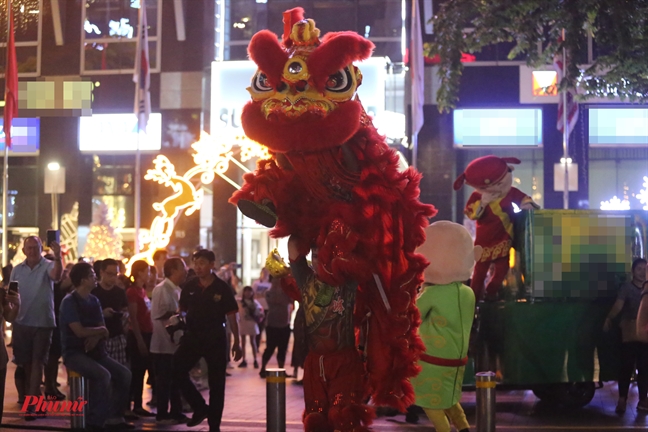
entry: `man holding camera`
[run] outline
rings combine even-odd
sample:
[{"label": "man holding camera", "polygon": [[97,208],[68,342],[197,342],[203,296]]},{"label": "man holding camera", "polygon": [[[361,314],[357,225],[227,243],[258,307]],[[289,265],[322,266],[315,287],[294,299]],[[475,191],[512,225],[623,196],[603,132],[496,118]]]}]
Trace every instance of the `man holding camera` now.
[{"label": "man holding camera", "polygon": [[[41,385],[44,368],[49,352],[53,330],[56,326],[54,307],[54,299],[53,284],[60,279],[62,274],[61,251],[60,245],[53,240],[49,245],[55,260],[51,261],[42,257],[43,245],[38,235],[25,238],[22,250],[26,257],[24,261],[16,266],[11,273],[10,280],[18,282],[21,296],[21,306],[18,316],[13,324],[13,350],[16,364],[24,367],[26,376],[25,395],[41,397]],[[34,413],[30,412],[26,419],[31,420],[35,419]]]},{"label": "man holding camera", "polygon": [[[153,332],[149,351],[153,356],[157,394],[157,408],[156,423],[160,425],[172,425],[186,422],[187,418],[182,413],[182,405],[180,394],[179,385],[172,386],[173,367],[172,369],[173,355],[177,349],[179,339],[182,335],[181,331],[176,332],[170,321],[171,317],[177,314],[179,309],[180,285],[185,281],[187,273],[186,265],[181,258],[173,257],[166,260],[163,265],[163,272],[165,279],[153,289],[151,313],[153,324]],[[171,408],[169,412],[169,401]]]},{"label": "man holding camera", "polygon": [[[227,346],[225,328],[226,321],[230,325],[234,338],[232,353],[235,361],[241,360],[242,354],[239,341],[239,332],[237,318],[238,304],[228,285],[214,274],[215,255],[211,250],[201,249],[193,254],[192,259],[197,277],[187,282],[182,291],[179,303],[181,311],[186,312],[186,330],[173,357],[174,376],[183,395],[194,411],[193,417],[186,425],[195,427],[208,417],[211,432],[219,431],[224,403]],[[210,392],[210,405],[207,406],[201,394],[187,378],[189,372],[201,357],[204,357],[208,367],[208,380]]]}]

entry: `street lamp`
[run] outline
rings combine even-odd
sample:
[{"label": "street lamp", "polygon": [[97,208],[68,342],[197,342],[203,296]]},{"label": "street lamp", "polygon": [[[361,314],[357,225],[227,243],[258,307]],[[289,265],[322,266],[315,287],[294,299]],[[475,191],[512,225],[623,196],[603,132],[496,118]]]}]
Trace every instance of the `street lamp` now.
[{"label": "street lamp", "polygon": [[48,193],[51,194],[52,206],[52,229],[57,230],[59,229],[58,203],[58,194],[65,194],[65,168],[61,167],[58,162],[50,162],[45,170],[44,183],[44,193]]}]

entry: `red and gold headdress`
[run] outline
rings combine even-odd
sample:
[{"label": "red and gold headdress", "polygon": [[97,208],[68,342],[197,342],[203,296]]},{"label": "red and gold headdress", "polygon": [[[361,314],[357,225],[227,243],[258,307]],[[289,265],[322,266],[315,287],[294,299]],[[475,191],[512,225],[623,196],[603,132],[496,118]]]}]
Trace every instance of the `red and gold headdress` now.
[{"label": "red and gold headdress", "polygon": [[328,33],[320,40],[320,32],[312,19],[304,19],[303,8],[295,8],[284,13],[284,32],[281,43],[271,31],[263,30],[253,36],[249,48],[249,56],[259,67],[248,90],[253,100],[244,108],[242,119],[244,130],[250,138],[265,145],[273,152],[283,153],[295,150],[319,150],[341,145],[357,132],[364,112],[360,103],[354,97],[363,75],[353,63],[370,57],[374,44],[354,32],[342,32]]}]

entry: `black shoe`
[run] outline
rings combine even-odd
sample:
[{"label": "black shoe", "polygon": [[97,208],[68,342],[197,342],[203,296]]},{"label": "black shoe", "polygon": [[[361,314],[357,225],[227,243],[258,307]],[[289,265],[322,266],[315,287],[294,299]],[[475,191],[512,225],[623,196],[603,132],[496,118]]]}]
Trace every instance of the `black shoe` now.
[{"label": "black shoe", "polygon": [[41,418],[46,418],[46,414],[45,411],[35,411],[33,407],[30,407],[25,414],[25,418],[24,416],[25,421],[34,421]]},{"label": "black shoe", "polygon": [[419,418],[418,414],[411,412],[408,411],[405,416],[405,421],[410,424],[417,424],[419,420]]},{"label": "black shoe", "polygon": [[141,417],[154,417],[157,415],[155,414],[150,412],[140,407],[133,410],[133,413],[138,416]]},{"label": "black shoe", "polygon": [[277,219],[276,211],[273,204],[269,202],[265,205],[242,199],[238,201],[237,205],[240,211],[246,216],[254,220],[265,227],[272,228],[276,225]]},{"label": "black shoe", "polygon": [[106,424],[105,426],[105,430],[113,431],[118,430],[133,430],[137,427],[135,425],[131,423],[121,422],[122,423],[112,424]]},{"label": "black shoe", "polygon": [[132,411],[128,410],[130,411],[126,411],[123,416],[125,420],[132,421],[139,420],[140,418],[141,417],[135,414]]},{"label": "black shoe", "polygon": [[240,368],[247,368],[247,363],[244,359],[238,366]]},{"label": "black shoe", "polygon": [[189,419],[189,417],[183,414],[178,414],[180,415],[174,415],[172,418],[178,422],[178,424],[184,424],[188,423]]},{"label": "black shoe", "polygon": [[209,407],[207,406],[201,410],[195,411],[191,419],[187,422],[187,426],[190,427],[196,426],[203,422],[208,416]]}]

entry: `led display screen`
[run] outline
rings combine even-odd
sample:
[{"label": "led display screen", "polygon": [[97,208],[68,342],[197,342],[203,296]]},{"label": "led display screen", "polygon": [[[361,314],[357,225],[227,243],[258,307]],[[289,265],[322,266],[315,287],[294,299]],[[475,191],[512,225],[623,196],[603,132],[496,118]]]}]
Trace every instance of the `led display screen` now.
[{"label": "led display screen", "polygon": [[[40,138],[40,118],[14,118],[12,122],[12,147],[9,154],[37,154],[39,150]],[[5,142],[5,136],[3,128],[4,121],[0,117],[0,150],[4,152]]]},{"label": "led display screen", "polygon": [[93,153],[102,152],[136,152],[138,145],[141,151],[159,151],[161,147],[161,113],[151,113],[145,133],[138,134],[137,117],[132,113],[125,114],[94,114],[89,117],[80,117],[79,136],[79,147],[81,151]]},{"label": "led display screen", "polygon": [[644,146],[648,145],[648,109],[632,108],[589,108],[589,140],[590,146]]},{"label": "led display screen", "polygon": [[542,111],[538,109],[458,109],[453,111],[454,145],[459,147],[478,146],[498,146],[511,147],[516,146],[537,147],[542,145]]}]

